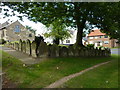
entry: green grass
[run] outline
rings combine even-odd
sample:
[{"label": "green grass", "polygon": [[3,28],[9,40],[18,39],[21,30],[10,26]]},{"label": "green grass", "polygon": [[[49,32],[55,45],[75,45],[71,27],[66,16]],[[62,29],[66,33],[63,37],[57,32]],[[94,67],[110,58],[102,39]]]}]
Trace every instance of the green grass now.
[{"label": "green grass", "polygon": [[60,86],[62,89],[63,87],[66,88],[64,87],[71,88],[118,88],[118,58],[116,54],[116,58],[115,55],[113,57],[116,59],[111,62],[107,64],[96,68],[83,74],[72,79]]},{"label": "green grass", "polygon": [[3,72],[6,72],[8,78],[12,81],[18,84],[18,88],[41,88],[45,87],[54,82],[57,80],[58,80],[65,76],[78,72],[82,70],[90,67],[96,64],[110,60],[114,59],[113,57],[109,57],[105,58],[101,57],[89,58],[57,58],[51,59],[53,58],[44,61],[38,64],[27,66],[23,66],[23,63],[19,60],[15,58],[4,52],[0,51],[1,54],[2,52],[2,60]]}]

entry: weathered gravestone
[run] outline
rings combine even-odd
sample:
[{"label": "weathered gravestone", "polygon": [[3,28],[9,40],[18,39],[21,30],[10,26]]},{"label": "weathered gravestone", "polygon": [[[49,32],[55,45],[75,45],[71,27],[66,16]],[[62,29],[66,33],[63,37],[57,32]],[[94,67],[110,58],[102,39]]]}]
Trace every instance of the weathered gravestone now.
[{"label": "weathered gravestone", "polygon": [[31,44],[32,53],[30,54],[34,57],[37,57],[36,52],[36,44],[34,40]]},{"label": "weathered gravestone", "polygon": [[19,43],[19,51],[23,51],[23,49],[22,40],[20,38]]},{"label": "weathered gravestone", "polygon": [[31,55],[31,44],[30,40],[27,40],[26,43],[26,53],[29,55]]},{"label": "weathered gravestone", "polygon": [[55,44],[53,44],[50,48],[50,57],[59,57],[59,46]]},{"label": "weathered gravestone", "polygon": [[85,53],[84,48],[80,48],[79,51],[79,56],[82,57],[83,57]]},{"label": "weathered gravestone", "polygon": [[68,48],[68,56],[73,57],[75,54],[75,50],[73,45],[70,45]]},{"label": "weathered gravestone", "polygon": [[43,41],[42,40],[38,48],[38,57],[48,57],[48,48],[47,44]]},{"label": "weathered gravestone", "polygon": [[19,45],[16,41],[15,43],[15,49],[18,50],[19,50]]},{"label": "weathered gravestone", "polygon": [[90,56],[89,55],[88,48],[84,48],[84,52],[86,57]]},{"label": "weathered gravestone", "polygon": [[68,57],[68,48],[66,47],[60,47],[59,45],[59,56],[62,57]]},{"label": "weathered gravestone", "polygon": [[50,43],[48,46],[48,57],[51,57],[51,49],[52,45]]},{"label": "weathered gravestone", "polygon": [[22,42],[23,46],[22,44],[23,52],[26,53],[26,42],[24,41]]},{"label": "weathered gravestone", "polygon": [[74,48],[74,56],[76,57],[80,56],[80,52],[81,54],[80,50],[82,49],[78,48]]}]

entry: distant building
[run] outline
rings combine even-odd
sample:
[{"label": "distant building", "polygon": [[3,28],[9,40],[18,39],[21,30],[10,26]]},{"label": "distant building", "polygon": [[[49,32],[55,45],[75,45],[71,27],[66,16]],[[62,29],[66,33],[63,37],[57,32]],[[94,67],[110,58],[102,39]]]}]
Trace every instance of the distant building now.
[{"label": "distant building", "polygon": [[118,44],[116,39],[110,39],[109,35],[108,37],[105,33],[103,33],[98,29],[96,30],[92,30],[90,33],[90,35],[89,33],[87,39],[88,37],[88,44],[94,44],[96,48],[97,47],[100,46],[112,48],[114,47],[118,47]]},{"label": "distant building", "polygon": [[[62,41],[60,41],[60,44],[68,45],[73,44],[77,43],[76,42],[77,30],[69,30],[69,31],[71,35],[71,37],[66,39]],[[84,46],[87,38],[83,37],[82,41],[83,43]]]},{"label": "distant building", "polygon": [[11,24],[7,22],[6,22],[2,24],[0,24],[0,38],[3,39],[7,41],[19,41],[20,39],[25,40],[29,39],[29,40],[33,41],[35,38],[35,34],[32,32],[26,29],[25,26],[24,26],[18,21],[16,21],[12,23]]}]

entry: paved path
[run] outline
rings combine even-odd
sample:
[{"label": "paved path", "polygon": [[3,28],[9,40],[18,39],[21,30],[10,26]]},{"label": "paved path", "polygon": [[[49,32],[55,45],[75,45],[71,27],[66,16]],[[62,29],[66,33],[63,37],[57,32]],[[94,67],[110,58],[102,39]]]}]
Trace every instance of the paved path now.
[{"label": "paved path", "polygon": [[119,54],[120,56],[120,48],[115,48],[111,49],[111,54]]},{"label": "paved path", "polygon": [[108,63],[112,61],[108,61],[103,63],[98,64],[86,69],[74,74],[72,74],[61,79],[53,83],[46,87],[44,88],[56,88],[69,80],[82,74],[88,71],[100,66]]},{"label": "paved path", "polygon": [[25,53],[18,51],[14,50],[14,49],[2,46],[2,48],[0,45],[0,49],[1,49],[6,52],[15,57],[22,61],[23,63],[28,64],[34,64],[38,63],[44,59],[37,58],[34,58],[30,56]]}]

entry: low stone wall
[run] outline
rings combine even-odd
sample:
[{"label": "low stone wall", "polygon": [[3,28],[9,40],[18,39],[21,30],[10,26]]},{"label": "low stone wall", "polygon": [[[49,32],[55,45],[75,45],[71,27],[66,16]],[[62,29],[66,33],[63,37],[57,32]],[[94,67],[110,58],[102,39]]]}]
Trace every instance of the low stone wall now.
[{"label": "low stone wall", "polygon": [[[112,54],[111,53],[109,48],[102,48],[104,49],[98,48],[75,48],[74,45],[71,45],[67,47],[69,48],[65,47],[62,47],[55,44],[51,45],[48,45],[44,42],[42,40],[37,50],[36,49],[36,44],[33,40],[33,42],[30,42],[30,40],[24,41],[20,40],[19,43],[15,42],[16,43],[7,43],[6,46],[22,52],[34,57],[41,57],[39,58],[48,57],[54,57],[52,58],[57,57],[101,57],[101,56],[108,57]],[[37,56],[36,54],[37,52]]]}]

